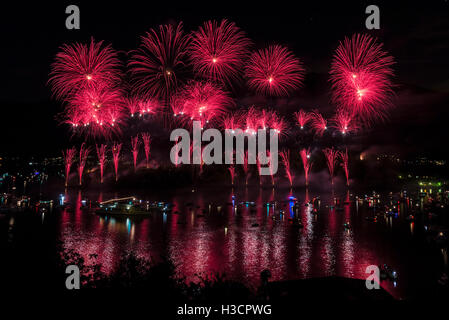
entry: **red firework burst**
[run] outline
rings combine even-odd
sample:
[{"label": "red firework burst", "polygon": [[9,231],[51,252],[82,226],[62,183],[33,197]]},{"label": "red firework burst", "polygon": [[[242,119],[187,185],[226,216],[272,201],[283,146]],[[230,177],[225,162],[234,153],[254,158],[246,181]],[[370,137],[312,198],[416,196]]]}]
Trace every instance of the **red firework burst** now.
[{"label": "red firework burst", "polygon": [[190,125],[192,121],[200,121],[203,128],[212,121],[220,121],[229,108],[234,105],[233,99],[223,90],[211,82],[190,82],[175,94],[172,99],[171,105],[174,115],[179,121],[185,125]]},{"label": "red firework burst", "polygon": [[324,155],[325,155],[328,168],[331,180],[331,182],[333,185],[334,169],[337,162],[338,151],[337,151],[332,148],[327,148],[323,150]]},{"label": "red firework burst", "polygon": [[315,110],[311,114],[311,123],[316,135],[318,136],[322,136],[327,129],[327,122],[324,118],[319,112]]},{"label": "red firework burst", "polygon": [[131,137],[132,154],[133,158],[134,171],[136,171],[137,165],[137,161],[139,149],[140,143],[139,137],[138,135],[135,137]]},{"label": "red firework burst", "polygon": [[51,86],[54,96],[59,99],[64,99],[70,97],[76,92],[82,89],[91,88],[98,85],[113,87],[119,83],[121,75],[119,68],[121,64],[116,52],[110,45],[104,46],[102,41],[95,43],[93,38],[89,45],[77,43],[70,45],[65,44],[61,48],[61,52],[57,53],[55,61],[52,65],[49,82]]},{"label": "red firework burst", "polygon": [[192,43],[190,47],[190,55],[193,65],[194,71],[203,77],[227,84],[232,86],[232,81],[239,80],[241,69],[248,54],[248,49],[251,43],[249,39],[246,37],[244,32],[233,23],[223,19],[220,23],[216,21],[206,21],[202,27],[192,34]]},{"label": "red firework burst", "polygon": [[87,160],[90,150],[90,148],[85,146],[87,145],[84,143],[81,144],[79,155],[78,171],[79,177],[79,184],[81,187],[82,183],[82,177],[83,173]]},{"label": "red firework burst", "polygon": [[382,119],[386,117],[387,110],[391,105],[391,98],[393,93],[392,86],[392,81],[393,71],[392,66],[394,62],[392,57],[382,49],[383,45],[368,35],[354,34],[351,39],[347,38],[340,44],[335,53],[330,72],[333,92],[332,95],[333,101],[350,113],[358,117],[366,123],[369,123],[376,119]]},{"label": "red firework burst", "polygon": [[111,89],[105,86],[99,86],[84,89],[76,93],[74,97],[69,102],[65,109],[63,116],[65,122],[71,124],[73,129],[77,132],[84,133],[88,135],[109,137],[113,133],[120,133],[119,125],[124,113],[123,101],[121,91],[117,89]]},{"label": "red firework burst", "polygon": [[349,161],[348,152],[346,148],[345,151],[341,151],[339,152],[339,156],[342,162],[341,164],[344,170],[346,179],[346,185],[349,186],[349,165],[348,167]]},{"label": "red firework burst", "polygon": [[246,67],[246,74],[249,86],[257,92],[262,94],[274,96],[287,96],[302,85],[304,74],[304,69],[300,60],[293,55],[288,49],[279,45],[274,45],[254,52],[251,56]]},{"label": "red firework burst", "polygon": [[135,97],[127,98],[125,100],[125,106],[128,110],[131,117],[135,117],[137,114],[140,118],[146,115],[151,115],[156,114],[162,109],[161,104],[159,100],[151,98],[142,99],[134,96]]},{"label": "red firework burst", "polygon": [[246,133],[249,133],[254,135],[257,134],[257,130],[258,130],[261,123],[260,114],[259,110],[254,107],[250,107],[247,111],[240,112],[241,122],[244,123],[244,129]]},{"label": "red firework burst", "polygon": [[277,134],[279,134],[282,138],[282,136],[286,136],[288,133],[287,129],[288,127],[286,123],[283,118],[273,111],[269,112],[270,117],[269,118],[269,126],[270,128],[275,130]]},{"label": "red firework burst", "polygon": [[76,149],[77,148],[73,147],[70,149],[66,149],[66,151],[62,151],[64,160],[65,168],[65,187],[69,186],[68,185],[68,180],[70,172],[71,167],[73,163],[74,157],[76,153]]},{"label": "red firework burst", "polygon": [[146,162],[146,167],[148,170],[149,166],[150,148],[151,140],[151,136],[149,133],[145,132],[141,134],[143,142],[144,142],[144,147]]},{"label": "red firework burst", "polygon": [[280,151],[280,155],[285,168],[286,176],[288,178],[290,185],[291,188],[292,186],[294,177],[291,171],[290,166],[290,152],[289,150],[285,150],[281,152]]},{"label": "red firework burst", "polygon": [[352,115],[351,115],[344,111],[340,110],[339,111],[332,119],[334,129],[335,128],[339,131],[344,135],[358,130],[358,126]]},{"label": "red firework burst", "polygon": [[114,143],[112,147],[113,160],[115,173],[115,177],[116,183],[118,180],[118,167],[120,158],[120,154],[122,146],[122,143]]},{"label": "red firework burst", "polygon": [[103,183],[104,167],[106,163],[106,157],[107,145],[103,144],[99,147],[96,144],[96,149],[100,167],[100,183]]},{"label": "red firework burst", "polygon": [[311,114],[308,113],[301,109],[299,112],[295,112],[294,115],[298,125],[299,125],[300,129],[303,130],[306,124],[310,121],[312,117]]},{"label": "red firework burst", "polygon": [[169,25],[162,25],[157,29],[151,29],[146,35],[141,38],[142,42],[140,48],[133,52],[129,63],[128,64],[132,77],[134,91],[152,97],[161,98],[167,100],[177,87],[181,75],[184,71],[186,64],[187,45],[189,37],[184,34],[181,22],[177,26]]},{"label": "red firework burst", "polygon": [[309,183],[309,173],[313,163],[312,162],[310,159],[310,150],[308,149],[301,149],[300,151],[300,155],[302,160],[305,176],[305,183],[307,187]]},{"label": "red firework burst", "polygon": [[221,126],[224,130],[231,130],[232,133],[234,133],[234,130],[239,129],[241,129],[242,125],[241,124],[241,116],[240,118],[238,114],[229,114],[231,115],[226,115],[223,119]]}]

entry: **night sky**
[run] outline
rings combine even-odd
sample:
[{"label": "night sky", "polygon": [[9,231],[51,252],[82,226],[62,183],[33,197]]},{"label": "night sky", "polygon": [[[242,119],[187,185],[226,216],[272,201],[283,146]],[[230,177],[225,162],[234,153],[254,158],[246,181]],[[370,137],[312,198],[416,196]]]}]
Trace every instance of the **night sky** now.
[{"label": "night sky", "polygon": [[[317,107],[327,116],[331,116],[333,108],[330,104],[328,73],[333,52],[340,41],[356,32],[364,32],[376,36],[384,43],[384,47],[395,59],[396,106],[389,121],[378,125],[360,138],[365,148],[399,151],[409,155],[427,155],[437,158],[449,158],[449,152],[447,148],[449,105],[449,2],[442,0],[435,0],[412,4],[406,1],[372,2],[339,1],[339,4],[329,5],[316,0],[307,5],[303,1],[275,2],[268,3],[260,1],[250,5],[247,1],[232,2],[226,1],[208,2],[184,1],[179,4],[172,1],[110,2],[98,3],[63,2],[51,6],[38,4],[26,5],[19,3],[14,7],[2,8],[1,28],[2,38],[1,60],[3,73],[0,100],[2,111],[0,119],[1,146],[0,156],[17,154],[58,155],[62,147],[75,143],[66,126],[58,126],[55,115],[62,110],[61,104],[53,100],[47,83],[50,66],[61,44],[76,41],[86,42],[92,37],[112,44],[114,48],[125,53],[139,46],[139,37],[151,28],[164,23],[183,20],[185,31],[193,30],[205,20],[226,18],[235,22],[254,40],[256,48],[275,43],[287,45],[304,63],[307,72],[304,87],[286,104],[309,109]],[[65,26],[65,7],[70,4],[78,4],[81,14],[81,30],[67,30]],[[376,4],[380,7],[381,29],[374,31],[365,29],[365,7],[370,4]]]}]

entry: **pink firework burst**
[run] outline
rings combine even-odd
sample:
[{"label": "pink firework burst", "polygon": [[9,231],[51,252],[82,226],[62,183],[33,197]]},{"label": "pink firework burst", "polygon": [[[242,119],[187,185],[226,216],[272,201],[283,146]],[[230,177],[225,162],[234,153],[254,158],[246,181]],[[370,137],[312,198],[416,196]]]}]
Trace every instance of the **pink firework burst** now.
[{"label": "pink firework burst", "polygon": [[90,148],[85,146],[87,145],[84,143],[81,144],[79,155],[78,171],[79,177],[79,184],[81,187],[82,183],[82,177],[83,173],[86,163],[90,150]]},{"label": "pink firework burst", "polygon": [[167,101],[178,85],[181,76],[185,69],[186,65],[187,46],[189,37],[184,34],[182,23],[175,25],[162,25],[157,29],[151,29],[146,35],[141,38],[142,42],[140,48],[133,52],[130,60],[128,64],[131,74],[133,87],[134,91],[147,96],[165,99]]},{"label": "pink firework burst", "polygon": [[131,141],[132,151],[133,161],[134,171],[136,171],[137,165],[137,161],[139,150],[140,142],[138,134],[136,137],[131,137]]},{"label": "pink firework burst", "polygon": [[311,114],[311,124],[317,136],[322,136],[327,129],[327,122],[324,118],[319,112],[315,110]]},{"label": "pink firework burst", "polygon": [[99,148],[97,144],[96,147],[96,149],[100,167],[100,183],[103,183],[104,167],[106,163],[106,156],[107,146],[104,144],[102,144]]},{"label": "pink firework burst", "polygon": [[303,130],[308,122],[312,119],[312,118],[311,114],[308,113],[301,109],[297,112],[294,113],[295,119],[297,123],[301,130]]},{"label": "pink firework burst", "polygon": [[231,180],[231,184],[234,185],[235,178],[236,174],[235,171],[235,167],[234,165],[230,165],[228,168],[228,170],[230,174]]},{"label": "pink firework burst", "polygon": [[351,115],[344,111],[340,110],[336,114],[332,119],[334,129],[335,127],[339,132],[340,130],[341,134],[345,135],[351,132],[355,132],[359,129],[358,128],[357,124],[352,115]]},{"label": "pink firework burst", "polygon": [[122,147],[122,144],[120,143],[114,143],[112,147],[113,160],[115,172],[115,177],[116,183],[118,180],[118,168],[120,156],[120,152]]},{"label": "pink firework burst", "polygon": [[346,179],[346,185],[349,186],[349,166],[348,168],[349,161],[348,152],[346,148],[345,151],[341,151],[339,152],[339,156],[342,162],[341,164],[344,170]]},{"label": "pink firework burst", "polygon": [[149,166],[150,148],[151,140],[151,136],[149,133],[145,133],[145,132],[141,134],[143,142],[144,142],[144,147],[146,162],[146,167],[148,170]]},{"label": "pink firework burst", "polygon": [[52,65],[49,82],[51,86],[54,96],[59,99],[64,99],[69,97],[79,90],[90,88],[99,85],[116,86],[119,82],[121,77],[120,68],[121,64],[116,52],[110,45],[104,46],[102,41],[96,43],[92,38],[89,45],[77,43],[70,45],[65,44],[61,47],[61,51],[56,55],[55,61]]},{"label": "pink firework burst", "polygon": [[152,98],[148,98],[142,99],[136,96],[129,98],[125,99],[125,106],[128,110],[131,117],[135,117],[137,115],[140,117],[147,115],[157,114],[162,108],[160,101],[156,99]]},{"label": "pink firework burst", "polygon": [[290,166],[290,152],[289,150],[285,150],[281,152],[280,151],[280,155],[285,168],[286,176],[288,178],[290,185],[291,188],[292,186],[294,177],[291,171]]},{"label": "pink firework burst", "polygon": [[381,43],[377,43],[375,39],[368,35],[354,34],[351,39],[347,38],[340,44],[335,53],[330,71],[332,86],[332,98],[335,103],[351,114],[358,117],[365,123],[370,123],[377,119],[384,119],[391,104],[391,100],[393,93],[392,89],[393,85],[391,79],[394,74],[392,67],[394,62],[392,57],[385,52]]},{"label": "pink firework burst", "polygon": [[228,114],[223,118],[221,126],[224,130],[231,130],[232,133],[234,133],[236,129],[241,129],[242,125],[241,124],[241,118],[236,114]]},{"label": "pink firework burst", "polygon": [[310,159],[310,150],[308,149],[301,149],[300,151],[300,155],[302,160],[305,176],[305,183],[307,187],[309,184],[309,173],[312,166],[312,162]]},{"label": "pink firework burst", "polygon": [[124,113],[123,101],[121,91],[117,89],[111,89],[105,86],[99,86],[84,89],[76,93],[65,108],[64,114],[65,122],[71,124],[74,131],[88,135],[95,136],[102,136],[107,138],[114,134],[120,133],[120,121],[122,120]]},{"label": "pink firework burst", "polygon": [[293,53],[286,48],[279,45],[274,45],[254,52],[251,56],[246,67],[245,73],[248,79],[248,83],[251,88],[257,92],[265,95],[276,96],[287,96],[302,85],[304,74],[304,69],[300,60],[293,55]]},{"label": "pink firework burst", "polygon": [[277,134],[281,137],[286,136],[288,133],[287,129],[288,127],[287,123],[286,123],[282,117],[278,115],[275,111],[270,111],[269,114],[269,127],[274,130],[275,130]]},{"label": "pink firework burst", "polygon": [[240,116],[244,124],[244,128],[245,133],[249,133],[253,135],[257,134],[257,130],[259,129],[261,123],[260,112],[259,110],[254,107],[250,107],[247,111],[240,112]]},{"label": "pink firework burst", "polygon": [[338,151],[337,151],[332,148],[327,148],[323,150],[324,156],[325,154],[326,161],[328,168],[331,180],[331,182],[333,185],[334,169],[337,162]]},{"label": "pink firework burst", "polygon": [[244,63],[244,59],[248,56],[248,49],[251,43],[249,39],[246,37],[244,32],[233,23],[223,19],[220,23],[216,21],[208,21],[196,31],[192,35],[192,42],[190,48],[190,55],[193,65],[194,71],[203,77],[232,86],[232,82],[240,79],[240,74]]},{"label": "pink firework burst", "polygon": [[211,122],[216,121],[220,122],[223,117],[228,110],[228,108],[234,105],[233,99],[223,90],[211,82],[197,82],[193,81],[182,88],[173,96],[171,106],[174,114],[182,124],[190,126],[192,121],[200,121],[203,128],[204,127]]},{"label": "pink firework burst", "polygon": [[71,167],[73,163],[74,158],[76,153],[76,148],[74,147],[70,148],[72,149],[67,149],[64,151],[62,151],[64,160],[65,168],[65,187],[69,186],[68,185],[68,180],[70,172]]}]

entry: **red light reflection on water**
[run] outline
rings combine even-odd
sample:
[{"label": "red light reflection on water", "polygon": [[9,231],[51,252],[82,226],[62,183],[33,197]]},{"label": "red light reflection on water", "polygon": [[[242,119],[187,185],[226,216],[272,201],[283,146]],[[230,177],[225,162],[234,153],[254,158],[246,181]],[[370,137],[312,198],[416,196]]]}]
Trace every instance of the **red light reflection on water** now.
[{"label": "red light reflection on water", "polygon": [[[316,194],[309,194],[309,190],[293,193],[269,188],[246,191],[232,190],[217,192],[186,192],[170,199],[174,206],[171,214],[154,213],[151,218],[137,220],[102,217],[81,208],[82,194],[69,195],[70,199],[76,199],[72,210],[62,211],[60,222],[60,237],[66,247],[76,249],[88,262],[90,254],[98,254],[97,261],[102,264],[103,271],[109,273],[113,270],[123,254],[132,251],[141,257],[158,260],[161,255],[169,256],[177,267],[178,274],[186,277],[187,281],[197,281],[196,274],[208,275],[214,272],[224,272],[230,278],[242,281],[253,287],[258,286],[260,273],[266,268],[272,272],[272,280],[280,280],[335,275],[366,279],[365,269],[369,265],[378,265],[391,261],[396,253],[365,229],[372,225],[358,223],[358,227],[347,230],[341,226],[347,221],[353,224],[361,219],[360,213],[356,214],[354,203],[344,203],[350,201],[349,192],[342,197],[346,200],[341,202],[342,212],[328,207],[333,201],[333,195],[321,196],[321,210],[314,214],[311,206],[305,206]],[[293,213],[288,198],[289,194],[295,196],[301,202],[297,211]],[[303,225],[302,229],[295,227],[289,219],[297,215]],[[255,206],[240,204],[244,201],[255,201]],[[108,195],[104,194],[92,199],[109,199]],[[278,200],[275,209],[266,203]],[[285,209],[285,214],[281,216],[278,209]]]}]

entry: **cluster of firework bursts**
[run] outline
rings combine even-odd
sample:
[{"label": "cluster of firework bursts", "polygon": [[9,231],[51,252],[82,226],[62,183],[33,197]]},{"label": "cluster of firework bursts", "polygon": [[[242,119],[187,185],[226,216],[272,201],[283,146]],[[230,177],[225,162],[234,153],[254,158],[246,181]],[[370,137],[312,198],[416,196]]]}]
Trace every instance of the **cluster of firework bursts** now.
[{"label": "cluster of firework bursts", "polygon": [[[287,48],[280,45],[273,45],[252,51],[253,43],[233,22],[223,21],[208,21],[191,33],[184,32],[182,23],[175,25],[162,25],[149,31],[141,39],[141,46],[129,53],[129,59],[126,63],[120,60],[117,52],[111,46],[92,40],[87,44],[76,43],[63,45],[52,66],[49,82],[55,98],[64,103],[64,110],[61,115],[61,122],[70,124],[75,132],[89,136],[110,138],[115,134],[119,134],[126,123],[126,118],[148,114],[165,115],[171,121],[188,125],[195,119],[207,123],[213,120],[221,122],[235,102],[227,90],[240,85],[245,79],[249,88],[258,94],[274,97],[284,97],[294,94],[302,85],[305,73],[303,63]],[[374,39],[367,35],[356,35],[344,40],[337,48],[330,71],[332,86],[332,98],[337,110],[334,120],[340,131],[347,133],[354,123],[370,123],[379,118],[384,118],[391,103],[392,90],[393,60]],[[302,129],[309,120],[319,136],[327,127],[317,111],[311,118],[299,113],[295,114]]]},{"label": "cluster of firework bursts", "polygon": [[[149,133],[141,133],[141,141],[139,136],[131,137],[131,152],[133,160],[134,170],[137,170],[137,165],[139,149],[142,139],[144,147],[146,168],[149,167],[151,137]],[[77,149],[73,147],[62,151],[64,161],[65,181],[66,188],[68,185],[71,168],[76,159]],[[104,183],[104,170],[108,159],[107,155],[108,147],[107,144],[95,145],[98,163],[100,170],[100,183]],[[78,174],[79,184],[81,187],[84,170],[90,153],[90,148],[86,146],[86,143],[82,143],[79,150],[78,169]],[[115,176],[115,181],[119,180],[118,179],[119,162],[121,157],[122,143],[113,143],[110,148],[111,150]]]},{"label": "cluster of firework bursts", "polygon": [[[282,107],[241,106],[236,101],[236,88],[247,88],[255,94],[270,97],[285,97],[297,95],[304,82],[305,68],[302,61],[287,47],[277,44],[259,49],[235,23],[226,20],[205,22],[199,28],[189,33],[184,30],[182,23],[162,25],[151,29],[141,39],[140,47],[127,53],[128,61],[121,61],[116,50],[100,41],[92,40],[86,44],[75,43],[63,45],[52,66],[49,81],[54,97],[63,103],[64,109],[59,117],[62,123],[69,124],[75,134],[107,143],[96,147],[102,183],[108,150],[107,141],[116,141],[131,125],[130,118],[160,118],[167,127],[180,126],[191,128],[193,121],[200,121],[202,129],[210,126],[235,131],[239,129],[248,134],[256,134],[258,130],[275,130],[281,138],[297,133],[289,122],[294,118],[301,135],[302,130],[310,132],[317,138],[331,132],[346,135],[357,132],[379,120],[385,119],[392,104],[393,89],[393,59],[373,37],[356,34],[340,43],[335,53],[329,73],[332,90],[332,102],[335,106],[335,114],[327,119],[317,110],[308,111],[300,110],[291,117],[284,117]],[[141,133],[130,138],[134,170],[136,170],[140,147],[143,141],[147,169],[149,164],[151,138],[149,133]],[[348,153],[324,149],[330,176],[333,180],[335,163],[341,160],[348,183]],[[90,149],[84,144],[80,147],[78,171],[80,185]],[[290,167],[290,151],[286,150],[280,153],[290,185],[293,185],[294,176]],[[122,143],[115,143],[110,148],[117,180]],[[302,149],[300,153],[305,173],[306,185],[312,164],[309,149]],[[66,178],[76,157],[75,148],[64,151]],[[246,154],[243,169],[247,182],[250,171]],[[234,184],[236,169],[234,165],[228,169]]]},{"label": "cluster of firework bursts", "polygon": [[225,130],[230,130],[233,134],[239,129],[248,134],[256,135],[258,130],[275,130],[277,134],[282,137],[288,134],[288,126],[285,120],[276,112],[272,110],[263,109],[254,107],[250,107],[249,109],[230,113],[222,119],[221,127]]},{"label": "cluster of firework bursts", "polygon": [[[327,148],[322,150],[325,157],[329,172],[331,183],[333,183],[335,169],[339,160],[344,171],[347,186],[349,183],[349,160],[347,148],[343,151],[339,151],[332,148]],[[142,133],[141,139],[137,136],[131,138],[131,150],[134,168],[136,172],[139,149],[142,139],[144,147],[146,168],[148,168],[150,149],[151,137],[149,133]],[[279,155],[284,167],[285,175],[291,188],[293,185],[295,176],[291,167],[291,163],[290,150],[282,150]],[[80,146],[77,173],[78,173],[79,185],[82,185],[83,174],[90,151],[90,148],[84,143]],[[62,151],[65,165],[65,186],[68,186],[69,177],[72,165],[76,159],[77,151],[75,147]],[[299,152],[303,167],[305,180],[305,185],[309,186],[309,175],[313,164],[310,149],[301,149]],[[104,183],[104,169],[108,159],[107,154],[108,146],[104,144],[96,145],[97,158],[100,170],[100,183]],[[119,173],[119,162],[121,158],[122,143],[114,143],[110,146],[115,177],[115,181],[118,181]],[[242,169],[244,176],[245,185],[248,185],[248,180],[250,173],[249,159],[255,155],[250,155],[247,150],[242,156],[243,160]],[[233,164],[227,168],[231,178],[231,184],[235,185],[235,179],[237,175],[236,166]],[[260,155],[256,159],[257,166],[259,174],[259,181],[262,185],[262,177],[260,174],[261,165],[259,161]],[[275,182],[274,177],[275,173],[271,173],[271,182],[273,187]],[[270,161],[271,155],[267,149],[266,156]],[[190,151],[193,152],[193,144]]]}]

